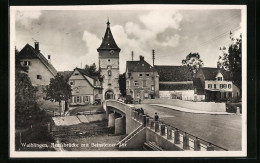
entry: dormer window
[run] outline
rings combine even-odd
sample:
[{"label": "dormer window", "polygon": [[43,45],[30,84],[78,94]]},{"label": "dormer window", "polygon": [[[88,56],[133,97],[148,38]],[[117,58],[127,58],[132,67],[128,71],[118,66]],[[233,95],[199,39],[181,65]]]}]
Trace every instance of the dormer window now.
[{"label": "dormer window", "polygon": [[142,77],[144,75],[141,73],[140,72],[139,77]]},{"label": "dormer window", "polygon": [[222,77],[218,77],[217,79],[218,81],[222,81],[223,80]]}]

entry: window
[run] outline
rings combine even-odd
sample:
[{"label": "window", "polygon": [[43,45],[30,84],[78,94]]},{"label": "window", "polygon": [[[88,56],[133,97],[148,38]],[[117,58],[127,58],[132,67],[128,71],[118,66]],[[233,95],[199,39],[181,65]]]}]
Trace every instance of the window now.
[{"label": "window", "polygon": [[223,87],[223,84],[220,84],[220,89],[224,88]]},{"label": "window", "polygon": [[134,86],[138,86],[138,81],[134,81]]},{"label": "window", "polygon": [[78,73],[73,74],[76,76],[77,76],[80,74]]},{"label": "window", "polygon": [[214,89],[216,89],[216,84],[214,84]]},{"label": "window", "polygon": [[212,84],[208,84],[208,88],[212,88]]},{"label": "window", "polygon": [[89,96],[85,96],[84,101],[85,102],[89,102]]},{"label": "window", "polygon": [[24,61],[24,66],[31,66],[31,62],[29,61]]},{"label": "window", "polygon": [[148,73],[146,73],[146,77],[149,77],[151,75]]},{"label": "window", "polygon": [[108,70],[108,76],[109,76],[113,75],[111,74],[111,70]]},{"label": "window", "polygon": [[110,59],[108,59],[108,62],[110,62]]},{"label": "window", "polygon": [[99,94],[102,94],[102,90],[100,88],[99,90]]},{"label": "window", "polygon": [[141,73],[140,72],[139,77],[142,77],[144,75]]},{"label": "window", "polygon": [[231,84],[228,84],[228,88],[230,89],[231,88]]},{"label": "window", "polygon": [[79,103],[81,102],[81,97],[80,96],[76,96],[76,102]]},{"label": "window", "polygon": [[74,85],[74,81],[70,81],[70,83],[69,81],[70,85]]},{"label": "window", "polygon": [[37,79],[41,79],[40,80],[42,79],[41,75],[37,75]]},{"label": "window", "polygon": [[151,90],[154,91],[154,86],[151,86]]},{"label": "window", "polygon": [[224,89],[227,88],[227,84],[223,84],[223,87]]},{"label": "window", "polygon": [[146,80],[143,80],[143,87],[146,87]]},{"label": "window", "polygon": [[218,81],[222,81],[222,77],[218,77],[217,79]]}]

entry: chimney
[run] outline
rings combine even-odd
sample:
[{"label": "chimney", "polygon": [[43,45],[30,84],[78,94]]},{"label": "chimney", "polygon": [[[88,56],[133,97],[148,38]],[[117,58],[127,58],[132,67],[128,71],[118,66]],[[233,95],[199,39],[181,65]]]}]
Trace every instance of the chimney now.
[{"label": "chimney", "polygon": [[39,47],[39,42],[35,42],[35,50],[38,52],[40,52]]},{"label": "chimney", "polygon": [[51,55],[48,55],[48,62],[51,63]]},{"label": "chimney", "polygon": [[140,55],[140,61],[144,61],[144,56]]}]

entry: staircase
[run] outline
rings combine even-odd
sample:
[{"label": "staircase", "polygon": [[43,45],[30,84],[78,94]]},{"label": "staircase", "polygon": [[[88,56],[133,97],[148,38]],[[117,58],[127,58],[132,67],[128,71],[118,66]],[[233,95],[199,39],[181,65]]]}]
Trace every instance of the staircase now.
[{"label": "staircase", "polygon": [[117,142],[116,147],[118,147],[120,149],[128,148],[132,145],[129,144],[133,138],[135,138],[139,133],[145,129],[146,128],[142,125],[141,125],[133,131],[118,143]]},{"label": "staircase", "polygon": [[153,142],[152,142],[148,141],[150,142],[145,142],[143,146],[143,149],[146,151],[163,151],[163,149],[161,148]]}]

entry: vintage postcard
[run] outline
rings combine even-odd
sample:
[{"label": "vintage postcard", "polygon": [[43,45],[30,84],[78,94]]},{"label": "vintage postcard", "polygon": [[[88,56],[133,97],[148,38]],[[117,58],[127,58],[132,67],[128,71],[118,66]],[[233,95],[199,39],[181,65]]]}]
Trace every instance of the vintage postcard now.
[{"label": "vintage postcard", "polygon": [[247,52],[247,22],[246,17],[247,9],[245,5],[94,5],[90,6],[10,6],[10,154],[10,158],[36,157],[146,157],[247,157],[247,78]]}]

